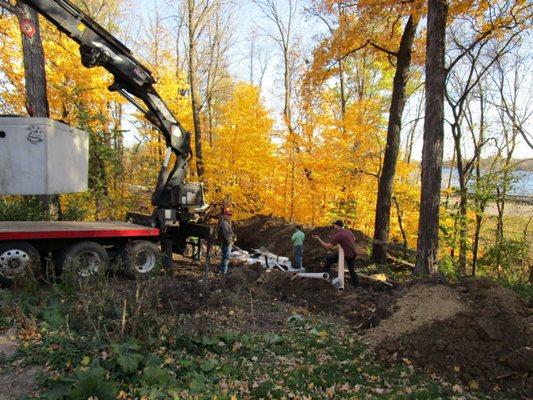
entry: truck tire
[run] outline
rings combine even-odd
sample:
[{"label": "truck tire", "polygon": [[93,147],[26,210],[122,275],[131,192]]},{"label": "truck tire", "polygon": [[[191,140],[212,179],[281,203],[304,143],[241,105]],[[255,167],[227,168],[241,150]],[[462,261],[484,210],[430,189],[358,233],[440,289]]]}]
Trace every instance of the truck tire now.
[{"label": "truck tire", "polygon": [[26,242],[7,242],[0,245],[0,286],[6,287],[10,287],[14,280],[19,277],[30,271],[38,271],[41,266],[41,261],[39,253],[32,245]]},{"label": "truck tire", "polygon": [[158,270],[162,260],[162,256],[158,247],[153,242],[142,240],[136,240],[127,245],[123,253],[122,258],[124,268],[124,272],[127,276],[132,278],[139,277],[144,277],[152,275]]},{"label": "truck tire", "polygon": [[92,241],[82,241],[76,243],[65,249],[60,253],[57,259],[60,275],[71,274],[71,276],[84,279],[92,277],[106,272],[109,266],[109,255],[102,245]]}]

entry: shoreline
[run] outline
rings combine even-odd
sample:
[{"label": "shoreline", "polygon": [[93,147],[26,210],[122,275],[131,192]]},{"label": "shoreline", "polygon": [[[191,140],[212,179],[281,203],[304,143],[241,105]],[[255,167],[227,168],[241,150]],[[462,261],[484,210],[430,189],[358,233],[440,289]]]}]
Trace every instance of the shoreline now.
[{"label": "shoreline", "polygon": [[[533,196],[520,196],[510,195],[505,197],[507,199],[504,212],[504,216],[519,217],[528,217],[533,215]],[[484,214],[488,216],[497,216],[498,212],[496,202],[492,201],[487,203]],[[458,203],[460,195],[454,194],[449,196],[449,203],[454,204]],[[441,204],[443,204],[446,196],[441,196]]]}]

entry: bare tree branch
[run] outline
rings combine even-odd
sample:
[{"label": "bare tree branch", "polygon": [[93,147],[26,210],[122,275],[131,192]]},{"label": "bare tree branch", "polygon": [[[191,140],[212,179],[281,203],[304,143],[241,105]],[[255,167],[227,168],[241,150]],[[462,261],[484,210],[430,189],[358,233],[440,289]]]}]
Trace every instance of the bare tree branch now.
[{"label": "bare tree branch", "polygon": [[398,52],[395,52],[387,49],[369,40],[368,43],[369,44],[379,50],[389,55],[389,56],[396,57],[398,56]]},{"label": "bare tree branch", "polygon": [[16,6],[12,4],[6,0],[0,0],[0,7],[14,14],[18,14],[19,12],[19,11]]}]

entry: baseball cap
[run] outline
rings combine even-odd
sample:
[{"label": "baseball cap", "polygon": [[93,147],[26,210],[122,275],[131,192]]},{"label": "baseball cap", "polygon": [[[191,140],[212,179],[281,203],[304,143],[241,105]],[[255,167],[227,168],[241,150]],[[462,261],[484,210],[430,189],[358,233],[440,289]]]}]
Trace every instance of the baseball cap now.
[{"label": "baseball cap", "polygon": [[343,223],[341,220],[338,220],[334,222],[333,221],[332,225],[336,225],[340,227],[343,227],[344,224]]}]

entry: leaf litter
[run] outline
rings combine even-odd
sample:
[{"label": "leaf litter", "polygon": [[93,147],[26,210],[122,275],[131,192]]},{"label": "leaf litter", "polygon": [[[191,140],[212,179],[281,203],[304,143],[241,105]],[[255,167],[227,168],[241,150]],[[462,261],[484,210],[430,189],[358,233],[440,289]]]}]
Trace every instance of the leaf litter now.
[{"label": "leaf litter", "polygon": [[[285,273],[277,271],[268,272],[257,266],[235,265],[227,278],[210,276],[208,287],[204,287],[200,266],[179,260],[175,269],[148,282],[155,295],[151,305],[166,322],[161,329],[155,354],[161,361],[160,367],[173,373],[164,379],[180,386],[178,394],[184,398],[205,398],[201,394],[211,393],[222,398],[240,397],[248,398],[416,398],[424,392],[431,398],[485,398],[479,390],[496,399],[499,393],[526,398],[531,397],[531,308],[511,291],[485,280],[467,280],[451,285],[437,279],[408,283],[386,290],[376,287],[354,290],[348,284],[344,293],[339,294],[326,282],[311,280],[290,280]],[[100,348],[92,353],[75,348],[69,356],[62,356],[55,346],[55,341],[74,348],[81,344],[63,330],[53,331],[63,339],[42,336],[52,334],[41,329],[39,335],[25,338],[23,349],[35,359],[46,359],[49,349],[55,349],[44,370],[53,376],[89,368],[97,361],[105,364],[111,358],[125,371],[134,371],[134,376],[145,376],[144,383],[161,380],[164,374],[154,367],[147,368],[140,356],[130,360],[119,359],[124,350],[138,354],[134,348]],[[119,279],[111,289],[118,305],[135,296],[135,283]],[[132,386],[122,384],[120,393],[130,393]],[[360,341],[365,341],[370,347],[367,351]],[[265,243],[256,241],[255,247]]]}]

